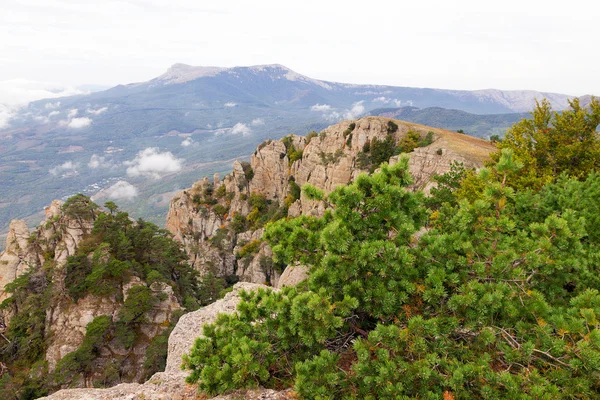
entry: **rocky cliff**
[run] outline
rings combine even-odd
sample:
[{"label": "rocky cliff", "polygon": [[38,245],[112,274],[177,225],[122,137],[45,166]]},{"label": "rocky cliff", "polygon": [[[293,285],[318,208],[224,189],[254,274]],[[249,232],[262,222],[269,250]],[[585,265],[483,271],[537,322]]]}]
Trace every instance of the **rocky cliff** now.
[{"label": "rocky cliff", "polygon": [[[132,346],[125,347],[115,338],[108,338],[106,344],[98,348],[93,365],[84,379],[76,379],[68,384],[75,386],[86,386],[99,381],[109,382],[138,381],[143,378],[146,350],[153,339],[166,330],[175,313],[183,308],[170,285],[163,282],[155,282],[150,285],[134,275],[127,275],[122,286],[113,293],[103,295],[88,293],[74,298],[66,281],[68,259],[80,253],[82,246],[90,246],[94,237],[92,233],[94,222],[102,212],[92,210],[84,216],[66,212],[62,201],[54,201],[46,210],[46,217],[40,226],[30,232],[23,221],[17,220],[12,222],[6,245],[6,250],[0,254],[0,299],[5,301],[0,310],[0,332],[8,346],[1,348],[0,365],[10,364],[28,349],[23,349],[23,343],[40,347],[43,370],[51,374],[59,362],[67,355],[77,350],[83,343],[87,327],[98,316],[108,316],[112,322],[117,320],[132,288],[140,286],[147,287],[156,301],[144,315],[143,323],[137,326],[136,339]],[[8,338],[20,335],[11,324],[16,317],[16,324],[32,324],[35,320],[36,326],[24,326],[28,330],[22,334],[32,335],[19,344]],[[19,278],[27,279],[20,284],[12,299],[9,288]],[[30,317],[25,310],[31,310],[37,317]],[[112,371],[109,378],[106,371]],[[91,253],[86,259],[92,259]]]},{"label": "rocky cliff", "polygon": [[[240,300],[239,292],[243,290],[249,291],[267,287],[259,284],[239,283],[234,286],[233,291],[229,293],[222,299],[201,309],[182,316],[169,338],[168,345],[168,356],[165,371],[156,373],[143,384],[128,383],[105,389],[75,389],[61,390],[43,399],[48,400],[130,400],[134,399],[159,400],[190,400],[199,398],[195,387],[184,383],[187,373],[180,368],[182,355],[190,350],[196,338],[200,335],[205,324],[213,323],[216,319],[218,314],[235,312],[237,304]],[[293,399],[292,394],[288,391],[259,390],[244,391],[224,396],[218,396],[214,400],[255,399]]]},{"label": "rocky cliff", "polygon": [[400,152],[406,152],[410,158],[410,169],[414,182],[411,189],[430,190],[432,176],[448,172],[453,162],[460,162],[466,167],[480,168],[494,146],[489,142],[458,133],[380,117],[367,117],[352,121],[344,121],[330,127],[319,133],[313,132],[305,137],[293,135],[281,139],[262,143],[252,155],[250,163],[234,162],[232,173],[222,180],[216,175],[212,181],[206,178],[176,195],[171,202],[165,225],[184,246],[193,266],[201,272],[211,271],[219,276],[251,282],[266,283],[277,286],[284,266],[273,265],[270,248],[260,240],[263,226],[266,222],[287,216],[306,214],[320,215],[325,210],[322,203],[313,201],[300,194],[300,187],[308,183],[328,193],[340,185],[348,184],[361,173],[373,171],[381,161],[397,162]]}]

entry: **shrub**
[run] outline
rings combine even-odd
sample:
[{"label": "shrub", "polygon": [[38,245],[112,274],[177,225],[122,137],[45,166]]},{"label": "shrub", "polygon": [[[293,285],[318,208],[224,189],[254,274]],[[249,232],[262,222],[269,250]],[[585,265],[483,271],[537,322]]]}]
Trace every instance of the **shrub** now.
[{"label": "shrub", "polygon": [[213,206],[212,211],[217,215],[222,218],[228,213],[229,209],[229,208],[224,206],[220,204],[216,204],[218,205]]},{"label": "shrub", "polygon": [[398,125],[394,122],[391,119],[387,124],[387,133],[390,134],[395,133],[398,129]]},{"label": "shrub", "polygon": [[254,172],[252,168],[250,163],[243,161],[245,162],[241,162],[242,168],[245,175],[247,181],[249,182],[253,179],[254,175]]},{"label": "shrub", "polygon": [[318,136],[318,134],[317,132],[313,130],[306,136],[306,141],[307,145],[312,139],[313,138]]}]

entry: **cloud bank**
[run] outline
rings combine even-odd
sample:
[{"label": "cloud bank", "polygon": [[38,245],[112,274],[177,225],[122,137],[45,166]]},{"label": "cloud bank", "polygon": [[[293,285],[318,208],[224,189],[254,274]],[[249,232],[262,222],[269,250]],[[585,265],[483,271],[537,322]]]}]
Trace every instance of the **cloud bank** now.
[{"label": "cloud bank", "polygon": [[[26,106],[31,102],[36,100],[81,94],[85,92],[74,87],[62,85],[54,83],[34,81],[23,79],[11,79],[13,80],[0,81],[0,129],[9,125],[11,119],[17,115],[20,109]],[[57,108],[61,102],[49,102],[44,106],[48,109]]]},{"label": "cloud bank", "polygon": [[110,187],[104,191],[108,198],[115,200],[125,200],[129,201],[133,199],[138,196],[138,189],[134,186],[126,181],[120,180]]},{"label": "cloud bank", "polygon": [[66,161],[66,162],[49,170],[49,173],[54,176],[58,176],[60,175],[63,177],[71,176],[76,175],[78,174],[77,170],[78,164],[74,163],[71,161]]},{"label": "cloud bank", "polygon": [[248,135],[252,134],[252,129],[245,124],[240,122],[238,122],[230,129],[229,133],[236,135],[248,136]]},{"label": "cloud bank", "polygon": [[342,110],[338,110],[333,108],[329,105],[325,104],[316,104],[311,107],[311,111],[322,112],[322,117],[331,122],[335,122],[339,121],[343,119],[354,119],[360,116],[365,112],[364,101],[358,101],[353,104],[351,109]]},{"label": "cloud bank", "polygon": [[96,109],[92,109],[88,108],[86,111],[87,113],[95,115],[99,115],[108,110],[108,107],[101,107],[103,108]]},{"label": "cloud bank", "polygon": [[87,165],[91,169],[101,169],[110,168],[114,165],[111,162],[107,161],[105,157],[96,155],[97,154],[93,154],[90,159],[90,160]]},{"label": "cloud bank", "polygon": [[311,107],[311,111],[315,111],[322,112],[331,110],[331,106],[327,104],[316,104]]},{"label": "cloud bank", "polygon": [[92,119],[91,119],[87,117],[82,117],[78,118],[74,118],[69,121],[66,125],[70,128],[75,129],[83,128],[88,126],[92,124]]},{"label": "cloud bank", "polygon": [[160,178],[162,174],[177,172],[182,169],[183,159],[178,159],[170,152],[160,152],[158,148],[147,148],[137,153],[139,154],[131,161],[127,161],[123,164],[129,166],[126,171],[127,175],[131,177],[146,176],[156,179]]},{"label": "cloud bank", "polygon": [[395,99],[387,98],[383,96],[375,98],[373,100],[374,103],[393,104],[397,107],[400,107],[402,103],[402,101],[398,99]]}]

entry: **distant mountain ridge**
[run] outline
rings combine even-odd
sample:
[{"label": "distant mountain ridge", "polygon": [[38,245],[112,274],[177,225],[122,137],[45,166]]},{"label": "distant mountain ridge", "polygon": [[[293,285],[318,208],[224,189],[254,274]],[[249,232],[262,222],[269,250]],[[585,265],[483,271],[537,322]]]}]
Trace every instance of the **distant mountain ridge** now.
[{"label": "distant mountain ridge", "polygon": [[[149,81],[118,86],[89,94],[36,101],[31,103],[10,120],[10,126],[0,131],[0,182],[4,190],[0,192],[0,232],[7,232],[9,220],[34,214],[55,198],[65,198],[81,191],[90,195],[125,180],[120,188],[136,200],[122,206],[125,210],[159,223],[163,222],[166,209],[165,194],[188,186],[202,176],[229,171],[232,159],[249,155],[259,143],[268,138],[276,139],[291,133],[304,134],[312,130],[319,131],[336,122],[358,118],[377,108],[412,106],[422,108],[441,107],[479,114],[496,114],[530,110],[536,99],[548,98],[556,109],[567,107],[569,95],[542,92],[485,90],[467,91],[337,83],[310,78],[278,64],[226,68],[218,67],[198,67],[176,63],[163,74]],[[177,165],[177,172],[168,165],[159,173],[131,175],[132,165],[138,162],[141,153],[167,157]],[[490,124],[490,133],[498,127]],[[482,131],[479,136],[490,135]]]}]

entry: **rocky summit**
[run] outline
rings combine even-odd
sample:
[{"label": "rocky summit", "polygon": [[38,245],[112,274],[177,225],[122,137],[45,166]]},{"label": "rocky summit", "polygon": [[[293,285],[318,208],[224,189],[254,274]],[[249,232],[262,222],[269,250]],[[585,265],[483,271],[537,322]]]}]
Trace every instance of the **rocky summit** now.
[{"label": "rocky summit", "polygon": [[[219,276],[231,276],[244,281],[270,284],[280,288],[286,282],[280,282],[282,268],[270,262],[272,253],[268,245],[260,241],[263,226],[268,219],[261,221],[255,217],[271,213],[271,219],[280,216],[321,215],[326,207],[324,203],[310,200],[299,192],[298,187],[309,184],[328,193],[338,186],[350,183],[361,173],[367,173],[377,167],[373,162],[374,143],[384,143],[392,148],[412,137],[417,145],[421,140],[421,146],[408,151],[410,170],[413,180],[412,189],[430,190],[433,175],[447,173],[454,162],[461,163],[467,168],[479,168],[495,148],[490,142],[458,133],[380,117],[367,117],[352,121],[345,121],[332,126],[319,133],[314,132],[306,136],[291,135],[279,140],[268,140],[259,145],[248,163],[234,162],[232,173],[221,179],[216,174],[213,180],[205,178],[192,187],[176,194],[170,204],[165,227],[184,245],[192,265],[202,273],[211,272]],[[397,162],[401,155],[382,155],[391,165]]]}]

